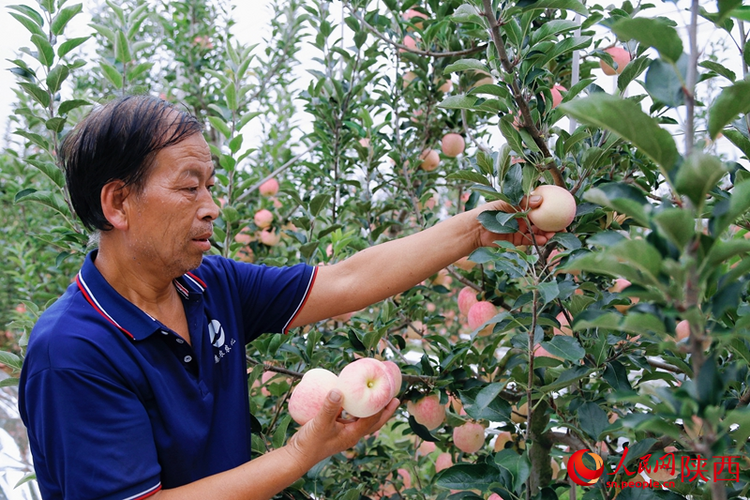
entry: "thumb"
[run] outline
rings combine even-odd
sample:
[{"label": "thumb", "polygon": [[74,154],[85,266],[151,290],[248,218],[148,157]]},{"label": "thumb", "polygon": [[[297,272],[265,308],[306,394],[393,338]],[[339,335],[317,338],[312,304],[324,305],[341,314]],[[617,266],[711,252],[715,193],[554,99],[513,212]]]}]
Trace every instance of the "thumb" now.
[{"label": "thumb", "polygon": [[340,413],[343,400],[343,394],[338,389],[334,389],[329,392],[325,401],[318,414],[327,421],[332,421],[336,419]]}]

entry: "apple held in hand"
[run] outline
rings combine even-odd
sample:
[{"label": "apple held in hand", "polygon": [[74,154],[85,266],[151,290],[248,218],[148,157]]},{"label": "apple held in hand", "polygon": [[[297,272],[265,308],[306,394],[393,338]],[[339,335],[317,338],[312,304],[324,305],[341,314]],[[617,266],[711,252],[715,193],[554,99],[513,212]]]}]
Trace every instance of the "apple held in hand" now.
[{"label": "apple held in hand", "polygon": [[558,232],[563,230],[568,227],[575,217],[576,211],[576,203],[574,197],[568,190],[558,186],[552,185],[540,185],[530,193],[531,196],[538,195],[542,197],[542,203],[536,208],[530,210],[528,217],[531,223],[543,231],[550,232]]},{"label": "apple held in hand", "polygon": [[336,386],[341,392],[343,396],[343,407],[346,412],[355,417],[363,418],[371,416],[383,409],[391,400],[398,390],[389,369],[381,361],[371,358],[361,358],[350,363],[340,372]]},{"label": "apple held in hand", "polygon": [[292,417],[298,424],[302,425],[312,419],[319,412],[323,405],[329,392],[336,387],[339,378],[332,372],[328,370],[320,368],[315,368],[306,372],[299,383],[295,388],[289,400],[289,412]]}]

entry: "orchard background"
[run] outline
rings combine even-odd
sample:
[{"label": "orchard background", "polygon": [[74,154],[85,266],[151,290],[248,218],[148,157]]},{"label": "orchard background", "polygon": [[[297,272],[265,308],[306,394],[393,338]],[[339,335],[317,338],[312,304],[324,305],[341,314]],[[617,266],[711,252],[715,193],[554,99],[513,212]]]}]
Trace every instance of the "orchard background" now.
[{"label": "orchard background", "polygon": [[[257,454],[282,445],[295,430],[285,404],[297,378],[311,367],[337,371],[359,355],[395,360],[405,375],[400,397],[405,402],[435,394],[447,416],[434,430],[417,423],[404,406],[384,430],[316,467],[278,498],[335,498],[514,499],[745,498],[749,487],[750,383],[750,307],[748,300],[750,183],[748,179],[750,83],[746,78],[750,54],[746,29],[750,8],[739,0],[678,4],[667,18],[650,4],[623,2],[616,6],[569,0],[413,0],[272,0],[272,30],[264,44],[248,47],[229,34],[243,25],[224,1],[109,0],[93,10],[83,36],[71,35],[83,5],[66,0],[40,0],[35,4],[6,7],[26,33],[11,64],[18,83],[7,144],[0,152],[0,242],[7,254],[0,284],[0,325],[5,325],[1,360],[9,376],[1,385],[14,386],[30,329],[41,312],[66,289],[89,248],[89,236],[71,213],[54,153],[61,137],[96,103],[121,94],[146,92],[182,105],[201,119],[217,165],[216,197],[222,208],[212,252],[240,260],[271,265],[329,265],[373,244],[411,234],[489,199],[515,203],[541,183],[567,187],[579,203],[574,223],[545,246],[483,248],[413,289],[363,310],[283,335],[266,335],[246,348]],[[604,477],[590,488],[574,485],[564,469],[572,452],[589,449],[604,458]],[[471,328],[457,301],[462,288],[464,300],[492,303],[494,314]],[[456,447],[453,430],[479,422],[485,436],[476,452]],[[674,488],[620,489],[606,482],[628,480],[640,468],[644,478],[675,481]],[[485,213],[481,223],[497,232],[515,232],[518,221],[503,214]],[[450,132],[463,136],[467,149],[454,157],[441,152],[442,137]],[[680,475],[682,457],[705,465],[704,479]],[[652,468],[670,451],[678,459],[675,474]],[[617,65],[606,49],[625,48],[630,63]],[[278,193],[258,188],[271,177],[280,183]],[[604,77],[599,62],[619,70]]]}]

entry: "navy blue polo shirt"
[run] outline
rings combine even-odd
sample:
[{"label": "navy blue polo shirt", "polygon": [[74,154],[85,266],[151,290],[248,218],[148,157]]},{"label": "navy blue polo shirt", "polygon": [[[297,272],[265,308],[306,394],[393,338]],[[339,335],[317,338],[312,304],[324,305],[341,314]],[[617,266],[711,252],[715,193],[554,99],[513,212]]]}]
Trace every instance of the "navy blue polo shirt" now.
[{"label": "navy blue polo shirt", "polygon": [[107,283],[94,264],[96,250],[88,255],[82,269],[64,295],[44,312],[32,331],[20,381],[19,405],[21,417],[27,427],[39,486],[45,500],[68,499],[133,500],[148,497],[163,488],[174,488],[238,466],[250,459],[251,441],[247,377],[244,345],[263,333],[285,332],[307,297],[315,277],[315,268],[304,265],[282,268],[241,263],[215,256],[204,257],[201,267],[173,281],[184,303],[192,347],[175,333],[127,301]]}]

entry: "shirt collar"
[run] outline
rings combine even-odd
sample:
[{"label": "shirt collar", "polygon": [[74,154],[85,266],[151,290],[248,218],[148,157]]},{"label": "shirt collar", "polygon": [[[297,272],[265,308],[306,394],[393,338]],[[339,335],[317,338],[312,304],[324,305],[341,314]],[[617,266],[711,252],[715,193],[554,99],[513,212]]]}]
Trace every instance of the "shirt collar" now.
[{"label": "shirt collar", "polygon": [[[117,328],[132,340],[141,340],[164,328],[160,322],[137,307],[119,294],[104,278],[94,263],[98,250],[93,250],[86,256],[83,265],[76,278],[76,282],[79,289],[88,303],[92,307],[110,323]],[[184,299],[193,300],[202,295],[206,288],[205,282],[190,272],[172,281],[174,286]]]}]

